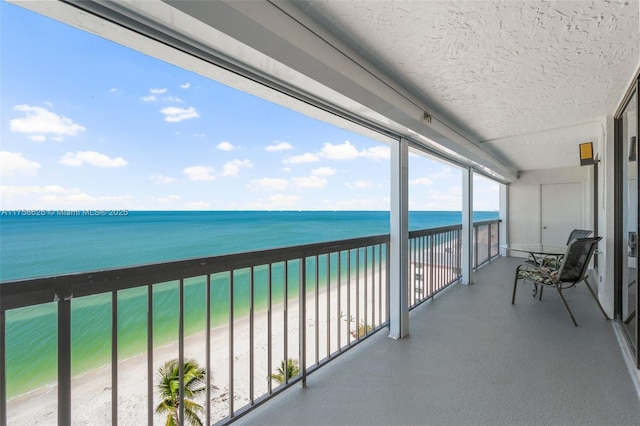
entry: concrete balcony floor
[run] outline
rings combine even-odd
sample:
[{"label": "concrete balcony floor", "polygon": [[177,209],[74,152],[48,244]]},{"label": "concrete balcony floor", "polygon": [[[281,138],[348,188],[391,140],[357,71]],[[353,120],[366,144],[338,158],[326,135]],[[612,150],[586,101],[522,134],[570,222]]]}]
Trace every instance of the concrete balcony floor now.
[{"label": "concrete balcony floor", "polygon": [[297,385],[238,420],[238,424],[259,425],[598,425],[640,425],[640,403],[637,391],[623,358],[611,321],[605,320],[583,284],[565,293],[579,326],[574,327],[556,292],[547,288],[541,302],[532,298],[531,283],[519,284],[515,306],[510,303],[514,269],[523,260],[514,258],[500,258],[476,272],[473,286],[456,285],[410,313],[410,337],[397,341],[390,339],[384,329],[308,377],[306,389]]}]

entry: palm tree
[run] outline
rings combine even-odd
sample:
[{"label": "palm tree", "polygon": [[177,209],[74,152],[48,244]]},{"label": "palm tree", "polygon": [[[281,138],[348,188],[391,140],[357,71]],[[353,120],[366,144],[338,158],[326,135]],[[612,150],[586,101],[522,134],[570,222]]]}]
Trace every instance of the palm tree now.
[{"label": "palm tree", "polygon": [[290,379],[298,375],[299,373],[299,368],[298,361],[294,359],[289,358],[285,369],[285,362],[281,360],[281,367],[277,368],[276,373],[271,375],[271,378],[281,384],[283,384]]},{"label": "palm tree", "polygon": [[[155,410],[159,414],[167,413],[166,426],[180,426],[179,419],[179,398],[180,394],[179,385],[179,364],[177,359],[173,359],[168,361],[158,369],[158,381],[157,388],[162,400]],[[189,359],[184,361],[184,412],[185,424],[192,425],[202,426],[202,422],[198,414],[205,412],[204,408],[192,399],[201,395],[206,391],[205,379],[206,373],[205,369],[199,367],[195,360]]]}]

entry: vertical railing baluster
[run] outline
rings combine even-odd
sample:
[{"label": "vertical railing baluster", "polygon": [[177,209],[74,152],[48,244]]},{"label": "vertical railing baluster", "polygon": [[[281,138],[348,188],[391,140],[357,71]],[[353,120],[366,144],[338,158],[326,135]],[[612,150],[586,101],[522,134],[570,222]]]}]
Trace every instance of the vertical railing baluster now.
[{"label": "vertical railing baluster", "polygon": [[62,299],[57,302],[58,308],[58,426],[67,426],[71,424],[71,301]]},{"label": "vertical railing baluster", "polygon": [[234,341],[234,275],[233,271],[229,271],[228,279],[229,287],[229,314],[228,323],[229,331],[228,335],[229,339],[228,344],[228,349],[229,389],[229,395],[228,399],[229,403],[229,417],[231,420],[234,416],[234,349],[233,345]]},{"label": "vertical railing baluster", "polygon": [[112,375],[111,380],[112,381],[111,388],[111,407],[112,425],[116,426],[118,422],[118,304],[117,291],[112,291],[112,332],[111,353],[112,367],[111,371]]},{"label": "vertical railing baluster", "polygon": [[474,239],[473,243],[474,251],[474,268],[477,267],[478,263],[478,228],[479,227],[475,226],[473,227],[474,231]]},{"label": "vertical railing baluster", "polygon": [[462,274],[462,230],[459,230],[458,233],[458,267],[459,275],[461,278]]},{"label": "vertical railing baluster", "polygon": [[[284,302],[283,306],[284,310],[284,319],[283,323],[284,329],[284,334],[283,338],[284,344],[284,367],[287,368],[288,366],[288,261],[285,261],[284,268],[284,282],[283,286],[284,298]],[[288,374],[285,374],[285,384],[288,384],[289,381]]]},{"label": "vertical railing baluster", "polygon": [[254,405],[254,360],[255,352],[254,343],[255,345],[254,336],[254,275],[255,271],[253,265],[250,269],[249,286],[249,297],[250,301],[249,314],[249,371],[250,379],[249,383],[250,405]]},{"label": "vertical railing baluster", "polygon": [[299,271],[299,349],[300,369],[300,373],[302,376],[302,387],[306,387],[306,374],[307,370],[306,355],[306,319],[307,315],[306,308],[306,258],[302,258],[298,261],[300,262]]},{"label": "vertical railing baluster", "polygon": [[356,264],[356,321],[355,327],[356,325],[356,339],[359,340],[360,338],[360,248],[355,249],[356,256],[355,260]]},{"label": "vertical railing baluster", "polygon": [[372,260],[371,264],[372,282],[372,291],[371,289],[372,298],[371,307],[372,305],[371,314],[371,323],[373,328],[375,329],[377,325],[375,320],[376,306],[376,249],[377,245],[371,246]]},{"label": "vertical railing baluster", "polygon": [[5,351],[6,345],[6,320],[5,311],[0,302],[0,426],[7,426],[7,403],[6,380],[6,355]]},{"label": "vertical railing baluster", "polygon": [[451,265],[452,267],[452,252],[451,237],[452,231],[448,231],[447,234],[447,246],[446,255],[447,253],[446,260],[447,282],[451,283],[453,279]]},{"label": "vertical railing baluster", "polygon": [[491,259],[493,256],[492,244],[494,232],[494,228],[493,224],[489,224],[488,233],[488,259]]},{"label": "vertical railing baluster", "polygon": [[154,414],[153,391],[153,289],[152,285],[148,285],[147,288],[147,419],[148,426],[153,426],[153,412]]},{"label": "vertical railing baluster", "polygon": [[425,237],[421,236],[418,241],[419,247],[418,262],[420,269],[420,279],[419,283],[420,287],[420,302],[424,301],[426,296],[425,281],[424,267],[425,267],[424,259],[425,241]]},{"label": "vertical railing baluster", "polygon": [[364,293],[363,297],[364,301],[363,326],[364,335],[368,334],[368,302],[368,273],[369,275],[368,266],[368,247],[364,247]]},{"label": "vertical railing baluster", "polygon": [[347,338],[348,345],[351,345],[351,336],[350,332],[351,326],[351,250],[348,250],[347,253],[347,317],[348,321]]},{"label": "vertical railing baluster", "polygon": [[178,417],[180,425],[184,425],[184,351],[184,279],[179,279],[179,306],[178,349],[179,375],[179,400],[178,398],[179,408]]},{"label": "vertical railing baluster", "polygon": [[435,281],[434,272],[434,246],[433,235],[429,235],[429,278],[430,294],[432,298],[435,292],[435,286],[434,279]]},{"label": "vertical railing baluster", "polygon": [[314,286],[315,294],[315,302],[314,311],[315,317],[314,321],[315,327],[315,362],[316,366],[319,365],[319,258],[317,254],[315,257],[315,288]]},{"label": "vertical railing baluster", "polygon": [[385,322],[390,321],[390,304],[389,300],[390,294],[390,243],[385,243],[386,263],[386,274],[385,272],[386,277],[385,288],[386,295],[385,296],[386,304],[385,302],[386,307],[386,311],[385,316],[386,314]]},{"label": "vertical railing baluster", "polygon": [[382,266],[384,263],[382,259],[382,244],[378,244],[378,268],[379,284],[379,288],[378,307],[379,305],[378,314],[378,325],[382,324],[382,298],[383,294],[382,287],[383,285]]},{"label": "vertical railing baluster", "polygon": [[341,336],[341,322],[342,318],[341,301],[341,292],[342,282],[341,278],[342,252],[338,250],[337,255],[337,314],[339,318],[337,320],[337,331],[336,329],[337,337],[336,335],[337,343],[337,349],[340,353],[342,351]]},{"label": "vertical railing baluster", "polygon": [[[272,370],[272,265],[273,264],[269,263],[267,273],[268,271],[267,282],[267,310],[267,327],[268,325],[267,338],[268,342],[267,343],[267,374],[270,375]],[[269,376],[267,379],[268,383],[268,393],[271,394],[272,392],[272,381]]]},{"label": "vertical railing baluster", "polygon": [[211,426],[211,350],[211,275],[207,274],[206,278],[205,301],[206,316],[205,325],[206,331],[205,342],[206,348],[205,352],[206,362],[206,406],[205,404],[206,412],[206,424]]},{"label": "vertical railing baluster", "polygon": [[331,306],[330,302],[331,298],[331,253],[327,253],[326,262],[326,322],[326,342],[327,346],[326,348],[327,358],[331,359],[331,325],[330,310]]},{"label": "vertical railing baluster", "polygon": [[[416,293],[417,287],[416,270],[417,266],[416,262],[417,246],[417,240],[409,238],[409,263],[410,261],[408,276],[409,286],[408,293],[409,309],[416,305]],[[411,274],[411,265],[413,265],[413,274]]]}]

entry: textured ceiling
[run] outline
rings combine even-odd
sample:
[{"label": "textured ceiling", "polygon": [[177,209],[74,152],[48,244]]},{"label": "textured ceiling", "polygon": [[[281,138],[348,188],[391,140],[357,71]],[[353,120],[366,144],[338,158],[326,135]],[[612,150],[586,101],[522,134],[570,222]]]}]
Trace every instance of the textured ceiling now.
[{"label": "textured ceiling", "polygon": [[[453,122],[493,153],[521,170],[550,167],[542,159],[530,158],[526,163],[518,160],[527,152],[540,152],[537,143],[543,144],[545,152],[557,146],[558,155],[554,162],[559,166],[577,165],[575,138],[599,139],[602,134],[601,126],[584,126],[613,113],[639,65],[639,1],[405,1],[369,1],[312,0],[294,2],[300,9],[439,113]],[[577,127],[574,137],[566,137],[572,125]]]}]

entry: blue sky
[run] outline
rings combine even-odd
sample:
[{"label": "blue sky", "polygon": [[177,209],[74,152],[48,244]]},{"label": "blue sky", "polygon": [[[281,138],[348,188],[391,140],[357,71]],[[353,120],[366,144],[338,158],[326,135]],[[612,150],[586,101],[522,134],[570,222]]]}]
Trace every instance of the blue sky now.
[{"label": "blue sky", "polygon": [[[0,81],[1,160],[0,207],[6,209],[239,210],[385,210],[389,208],[389,149],[385,144],[305,116],[50,19],[2,1],[1,7],[2,73]],[[410,156],[410,209],[415,210],[459,210],[461,206],[461,174],[456,168],[418,155]],[[498,206],[498,185],[485,179],[475,179],[475,210],[496,210]]]}]

